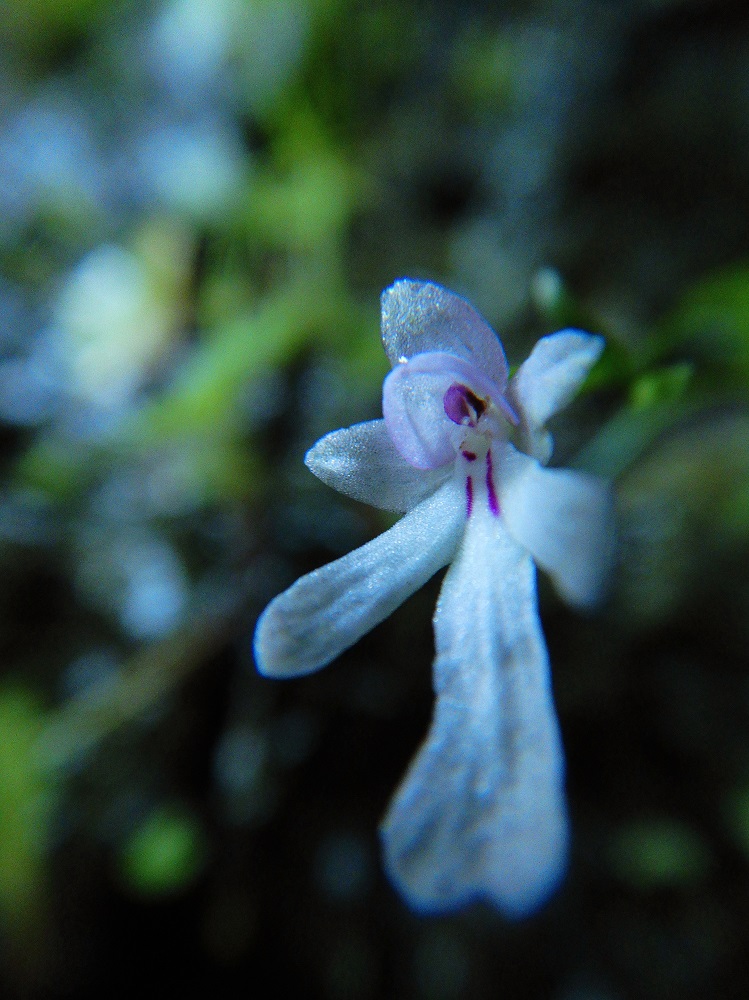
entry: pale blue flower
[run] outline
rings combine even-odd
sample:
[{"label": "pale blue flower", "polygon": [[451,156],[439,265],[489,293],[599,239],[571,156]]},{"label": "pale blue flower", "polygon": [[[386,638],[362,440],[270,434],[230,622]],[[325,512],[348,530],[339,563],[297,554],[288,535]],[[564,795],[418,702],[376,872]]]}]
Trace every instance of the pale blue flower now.
[{"label": "pale blue flower", "polygon": [[548,573],[560,594],[572,605],[590,606],[600,594],[612,552],[612,511],[609,490],[598,480],[581,472],[544,468],[553,448],[545,422],[571,399],[604,346],[601,338],[569,329],[541,339],[511,381],[501,342],[480,315],[463,299],[438,285],[403,279],[382,293],[382,341],[393,368],[383,384],[383,418],[326,434],[307,454],[305,463],[318,478],[352,497],[405,515],[395,526],[356,551],[300,579],[270,604],[258,622],[254,649],[260,672],[273,677],[301,676],[327,664],[382,620],[444,565],[451,564],[443,583],[434,620],[436,655],[434,666],[435,711],[431,729],[392,802],[381,828],[386,867],[393,881],[413,908],[439,912],[483,897],[511,916],[527,915],[547,899],[566,870],[569,838],[564,789],[564,759],[552,697],[548,657],[538,613],[534,562]]}]

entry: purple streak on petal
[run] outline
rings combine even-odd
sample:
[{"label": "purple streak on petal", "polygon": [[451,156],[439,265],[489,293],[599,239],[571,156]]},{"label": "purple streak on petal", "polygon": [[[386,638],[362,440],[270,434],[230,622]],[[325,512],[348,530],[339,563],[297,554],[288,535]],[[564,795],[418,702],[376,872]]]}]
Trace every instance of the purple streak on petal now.
[{"label": "purple streak on petal", "polygon": [[473,501],[473,485],[471,476],[466,476],[466,517],[470,518],[472,513]]},{"label": "purple streak on petal", "polygon": [[467,461],[472,462],[476,460],[477,456],[474,452],[466,450],[461,450],[461,453]]},{"label": "purple streak on petal", "polygon": [[472,427],[476,426],[479,419],[486,409],[485,401],[476,396],[467,386],[454,383],[447,390],[444,396],[443,403],[445,413],[452,422],[459,425],[467,424]]},{"label": "purple streak on petal", "polygon": [[492,455],[491,450],[488,450],[486,458],[487,463],[486,474],[486,484],[488,497],[489,509],[494,516],[499,516],[500,512],[500,508],[493,480]]}]

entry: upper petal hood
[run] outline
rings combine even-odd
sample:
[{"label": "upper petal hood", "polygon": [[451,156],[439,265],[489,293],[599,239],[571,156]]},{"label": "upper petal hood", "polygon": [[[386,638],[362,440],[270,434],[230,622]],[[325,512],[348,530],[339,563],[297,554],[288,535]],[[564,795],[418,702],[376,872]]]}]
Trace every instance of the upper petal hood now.
[{"label": "upper petal hood", "polygon": [[438,351],[449,353],[469,361],[481,368],[488,377],[504,389],[507,379],[508,367],[502,346],[496,334],[475,309],[463,298],[437,284],[402,278],[385,290],[381,296],[382,319],[382,340],[392,366],[417,354]]},{"label": "upper petal hood", "polygon": [[451,386],[469,391],[482,409],[505,405],[502,389],[490,380],[476,367],[460,357],[442,352],[430,352],[416,355],[406,362],[396,366],[386,377],[383,386],[383,410],[386,426],[395,446],[408,463],[420,469],[435,469],[453,460],[467,427],[460,425],[458,416],[449,417],[446,395]]}]

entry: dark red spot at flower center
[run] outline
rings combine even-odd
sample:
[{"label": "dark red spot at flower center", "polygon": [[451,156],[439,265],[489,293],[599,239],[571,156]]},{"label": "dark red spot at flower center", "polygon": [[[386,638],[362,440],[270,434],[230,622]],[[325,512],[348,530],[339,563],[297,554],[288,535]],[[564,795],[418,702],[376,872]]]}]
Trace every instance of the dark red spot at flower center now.
[{"label": "dark red spot at flower center", "polygon": [[485,411],[487,405],[485,401],[477,396],[466,386],[458,384],[453,384],[446,391],[443,402],[445,412],[449,419],[456,424],[476,427],[480,418]]}]

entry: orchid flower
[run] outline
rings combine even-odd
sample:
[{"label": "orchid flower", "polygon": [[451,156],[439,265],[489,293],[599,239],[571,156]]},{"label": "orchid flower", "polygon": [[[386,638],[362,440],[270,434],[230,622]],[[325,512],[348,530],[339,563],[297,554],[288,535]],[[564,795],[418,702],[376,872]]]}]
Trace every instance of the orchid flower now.
[{"label": "orchid flower", "polygon": [[328,433],[307,452],[305,463],[323,481],[351,497],[405,515],[375,540],[304,577],[271,602],[259,619],[255,637],[255,659],[262,674],[278,678],[298,677],[325,666],[388,615],[441,568],[449,564],[434,615],[436,704],[430,732],[396,793],[381,827],[385,863],[391,879],[414,909],[434,913],[484,898],[509,916],[527,916],[545,902],[566,871],[569,835],[564,790],[564,757],[552,697],[549,663],[538,611],[534,562],[549,574],[562,598],[579,607],[591,606],[600,595],[612,553],[612,507],[608,488],[594,477],[576,471],[544,468],[553,448],[545,422],[570,400],[604,347],[602,338],[569,329],[541,339],[510,381],[503,347],[492,329],[467,301],[438,285],[403,278],[382,295],[382,337],[392,368],[383,383],[383,418]]}]

